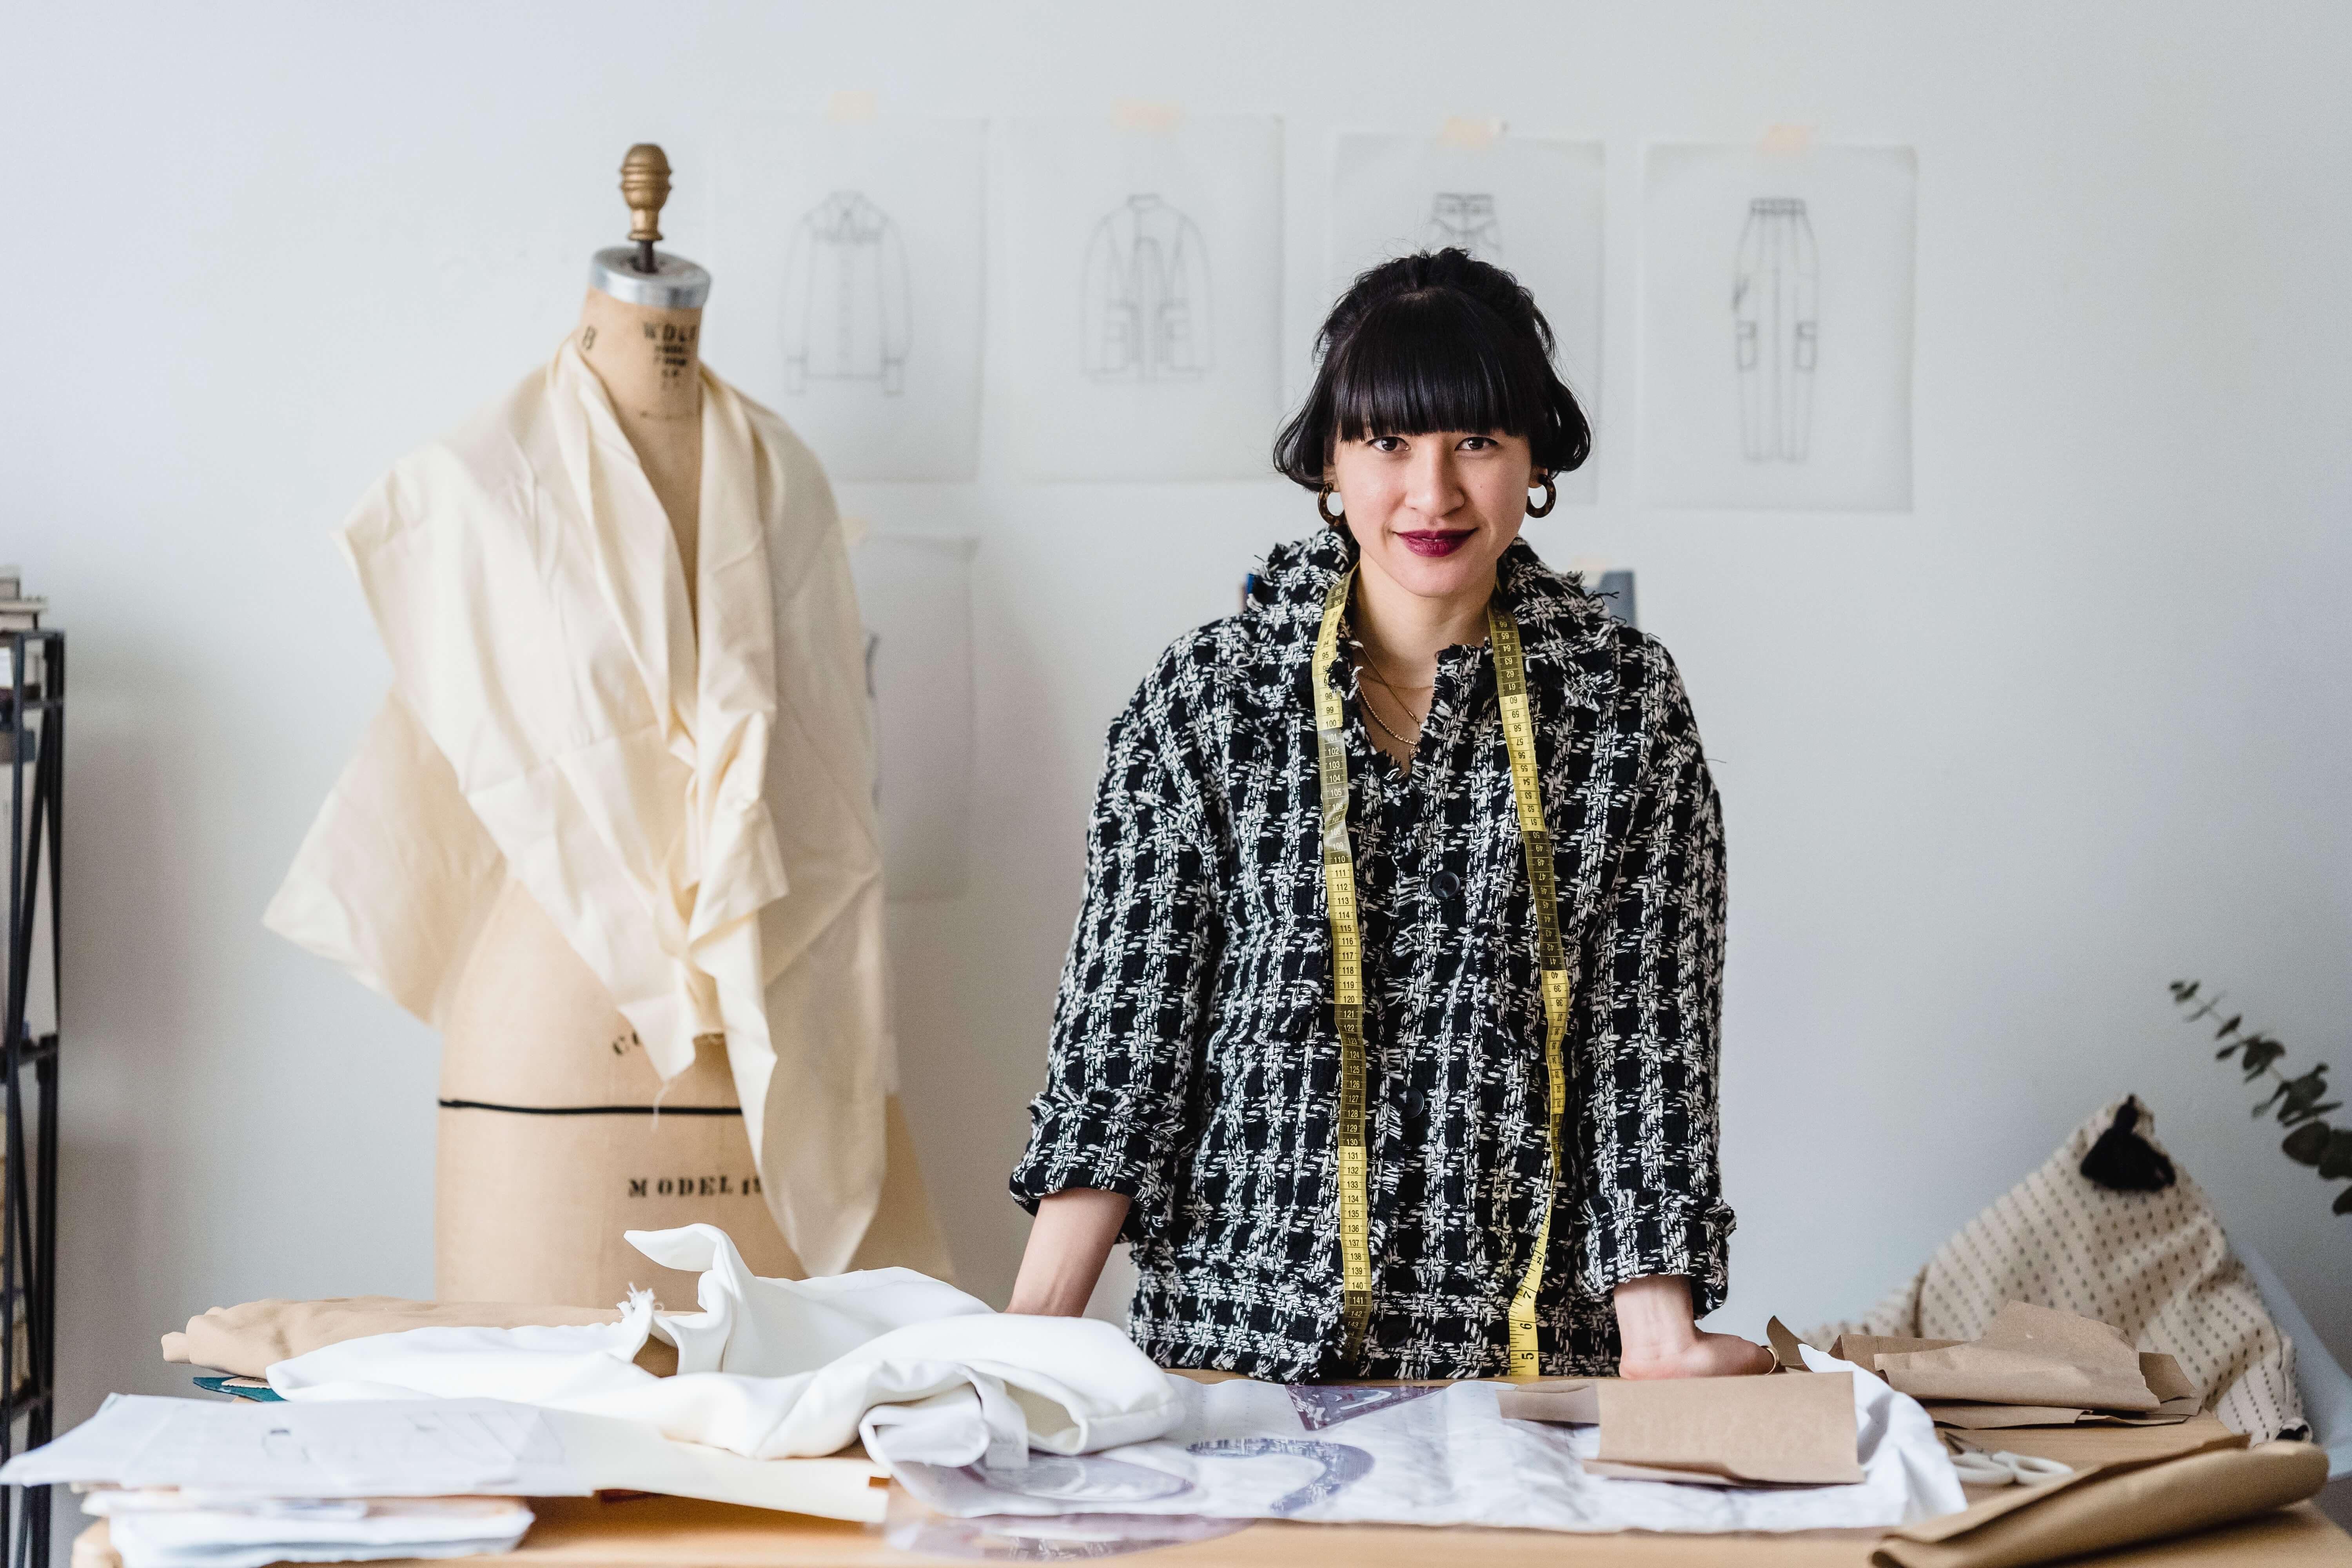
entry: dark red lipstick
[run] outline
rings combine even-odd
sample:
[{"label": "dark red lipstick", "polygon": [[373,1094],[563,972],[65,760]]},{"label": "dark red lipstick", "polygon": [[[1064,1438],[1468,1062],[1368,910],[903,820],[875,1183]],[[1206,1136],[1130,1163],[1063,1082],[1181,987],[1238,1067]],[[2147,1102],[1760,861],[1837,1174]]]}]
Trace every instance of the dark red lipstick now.
[{"label": "dark red lipstick", "polygon": [[1463,546],[1475,531],[1472,530],[1454,531],[1420,531],[1398,532],[1397,536],[1411,552],[1422,557],[1439,558],[1448,556]]}]

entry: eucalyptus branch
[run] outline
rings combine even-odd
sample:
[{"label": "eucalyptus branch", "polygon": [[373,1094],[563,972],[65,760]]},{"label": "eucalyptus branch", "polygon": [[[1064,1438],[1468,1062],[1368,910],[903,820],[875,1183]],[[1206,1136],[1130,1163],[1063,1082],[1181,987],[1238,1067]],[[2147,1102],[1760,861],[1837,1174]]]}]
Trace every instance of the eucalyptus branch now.
[{"label": "eucalyptus branch", "polygon": [[[2273,1112],[2279,1124],[2290,1130],[2280,1146],[2289,1159],[2312,1168],[2326,1182],[2352,1178],[2352,1130],[2335,1128],[2325,1117],[2343,1108],[2341,1101],[2328,1100],[2327,1065],[2322,1062],[2305,1074],[2291,1078],[2278,1067],[2287,1048],[2270,1034],[2242,1031],[2243,1015],[2233,1013],[2219,1020],[2213,1037],[2220,1045],[2216,1060],[2237,1059],[2247,1085],[2272,1079],[2271,1091],[2252,1109],[2255,1119]],[[2170,993],[2189,1023],[2198,1024],[2220,1017],[2225,993],[2204,994],[2198,980],[2171,982]],[[2331,1208],[2335,1214],[2352,1215],[2352,1185],[2337,1193]]]}]

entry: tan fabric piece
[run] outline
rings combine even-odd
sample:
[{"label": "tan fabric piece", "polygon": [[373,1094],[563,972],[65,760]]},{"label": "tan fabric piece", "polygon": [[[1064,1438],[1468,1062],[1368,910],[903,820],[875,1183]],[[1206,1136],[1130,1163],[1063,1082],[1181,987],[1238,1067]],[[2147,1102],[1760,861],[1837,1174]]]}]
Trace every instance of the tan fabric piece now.
[{"label": "tan fabric piece", "polygon": [[1897,1529],[1881,1541],[1871,1560],[1888,1568],[2021,1568],[2203,1530],[2271,1511],[2315,1495],[2326,1480],[2326,1452],[2305,1443],[2271,1442],[2249,1449],[2234,1436],[2224,1445],[2158,1462],[2092,1467],[2042,1487],[2009,1489],[1958,1515]]},{"label": "tan fabric piece", "polygon": [[450,436],[402,460],[362,500],[341,532],[394,667],[393,692],[329,797],[265,919],[271,929],[336,962],[429,1022],[444,1023],[462,968],[509,878],[524,886],[626,1018],[664,1081],[692,1068],[697,1037],[721,1033],[766,1203],[796,1255],[815,1273],[845,1268],[876,1211],[885,1177],[885,1097],[892,1086],[883,991],[881,885],[862,630],[833,498],[817,461],[778,418],[704,370],[696,618],[668,521],[594,375],[568,340],[551,363]]},{"label": "tan fabric piece", "polygon": [[[1978,1338],[2007,1302],[2022,1301],[2065,1310],[2116,1327],[2135,1348],[2174,1356],[2205,1408],[2259,1442],[2304,1423],[2289,1344],[2273,1323],[2253,1282],[2231,1252],[2207,1198],[2184,1170],[2172,1187],[2155,1193],[2110,1192],[2081,1175],[2078,1166],[2092,1144],[2114,1121],[2120,1101],[2083,1122],[2045,1164],[1971,1221],[1916,1274],[1859,1321],[1819,1331],[1816,1344],[1840,1333],[1967,1341]],[[2153,1143],[2153,1116],[2142,1107],[2137,1131]]]},{"label": "tan fabric piece", "polygon": [[[348,1340],[430,1327],[578,1326],[618,1321],[618,1310],[503,1303],[426,1302],[381,1296],[304,1301],[270,1299],[210,1310],[190,1319],[184,1331],[161,1336],[165,1361],[209,1367],[237,1375],[262,1378],[274,1363]],[[676,1372],[676,1350],[655,1341],[637,1362],[662,1376]]]}]

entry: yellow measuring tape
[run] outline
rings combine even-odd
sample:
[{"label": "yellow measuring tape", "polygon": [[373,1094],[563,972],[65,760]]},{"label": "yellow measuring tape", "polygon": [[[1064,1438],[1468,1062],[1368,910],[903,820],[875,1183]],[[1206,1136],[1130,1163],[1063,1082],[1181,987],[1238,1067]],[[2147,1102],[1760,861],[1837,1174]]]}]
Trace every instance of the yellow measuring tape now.
[{"label": "yellow measuring tape", "polygon": [[[1348,818],[1349,787],[1344,742],[1345,708],[1328,677],[1355,574],[1350,570],[1328,593],[1312,670],[1320,783],[1322,861],[1333,947],[1333,1000],[1341,1056],[1338,1141],[1345,1357],[1352,1361],[1360,1352],[1370,1313],[1371,1277],[1370,1255],[1362,947]],[[1567,1099],[1562,1044],[1567,1027],[1570,986],[1559,921],[1551,843],[1543,815],[1522,646],[1515,619],[1490,603],[1487,618],[1522,845],[1537,917],[1546,1027],[1548,1176],[1535,1244],[1509,1311],[1509,1372],[1516,1376],[1540,1373],[1536,1312],[1561,1163],[1560,1128]]]}]

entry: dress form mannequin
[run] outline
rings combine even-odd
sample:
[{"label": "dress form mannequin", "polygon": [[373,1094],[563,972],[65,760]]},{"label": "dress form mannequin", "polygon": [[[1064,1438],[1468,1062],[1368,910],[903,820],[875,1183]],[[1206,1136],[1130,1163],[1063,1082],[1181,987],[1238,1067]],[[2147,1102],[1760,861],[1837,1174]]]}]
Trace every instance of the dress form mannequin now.
[{"label": "dress form mannequin", "polygon": [[[720,1035],[698,1037],[693,1067],[665,1087],[608,992],[520,883],[509,880],[484,926],[452,995],[445,1030],[436,1177],[436,1293],[441,1300],[613,1306],[632,1285],[650,1287],[667,1308],[689,1306],[696,1277],[656,1268],[623,1240],[621,1232],[709,1222],[727,1231],[756,1275],[795,1278],[804,1272],[766,1208]],[[637,146],[623,164],[622,188],[633,211],[632,244],[598,252],[574,341],[600,381],[671,525],[691,603],[695,586],[702,450],[698,331],[710,276],[697,265],[653,249],[669,172],[658,147]],[[851,1267],[903,1264],[945,1279],[952,1272],[895,1097],[887,1114],[888,1173],[877,1214]]]},{"label": "dress form mannequin", "polygon": [[589,288],[575,337],[583,357],[605,387],[620,424],[672,524],[690,603],[695,597],[701,449],[698,334],[710,281],[709,272],[690,262],[656,251],[658,213],[669,192],[669,169],[658,146],[633,146],[623,163],[622,189],[632,211],[631,246],[600,250],[592,263]]}]

